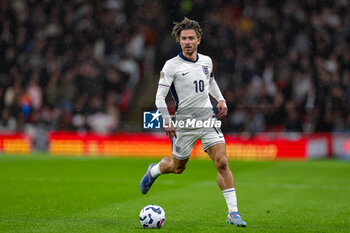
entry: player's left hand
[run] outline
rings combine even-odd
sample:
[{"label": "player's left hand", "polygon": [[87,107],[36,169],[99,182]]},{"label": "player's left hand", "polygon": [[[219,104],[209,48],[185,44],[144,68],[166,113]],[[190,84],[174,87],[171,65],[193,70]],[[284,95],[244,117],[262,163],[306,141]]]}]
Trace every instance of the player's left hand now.
[{"label": "player's left hand", "polygon": [[221,100],[217,105],[217,111],[218,109],[217,118],[219,119],[225,117],[227,115],[228,109],[225,101],[223,100]]}]

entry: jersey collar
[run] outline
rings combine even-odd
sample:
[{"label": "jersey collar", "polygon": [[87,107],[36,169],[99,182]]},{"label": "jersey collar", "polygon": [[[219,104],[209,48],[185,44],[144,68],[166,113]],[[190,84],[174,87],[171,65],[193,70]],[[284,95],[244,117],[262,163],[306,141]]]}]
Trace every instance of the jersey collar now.
[{"label": "jersey collar", "polygon": [[193,61],[189,59],[183,55],[182,50],[179,54],[180,57],[186,61],[194,63],[198,61],[199,57],[197,52],[197,57],[195,61]]}]

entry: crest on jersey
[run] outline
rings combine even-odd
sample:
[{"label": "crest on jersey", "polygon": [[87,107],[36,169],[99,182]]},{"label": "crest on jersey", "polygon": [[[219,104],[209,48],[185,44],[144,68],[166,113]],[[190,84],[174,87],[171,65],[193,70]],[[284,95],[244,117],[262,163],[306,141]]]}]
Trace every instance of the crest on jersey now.
[{"label": "crest on jersey", "polygon": [[203,71],[206,76],[209,77],[209,71],[208,66],[202,66]]},{"label": "crest on jersey", "polygon": [[164,79],[164,76],[165,74],[162,70],[160,73],[160,79]]}]

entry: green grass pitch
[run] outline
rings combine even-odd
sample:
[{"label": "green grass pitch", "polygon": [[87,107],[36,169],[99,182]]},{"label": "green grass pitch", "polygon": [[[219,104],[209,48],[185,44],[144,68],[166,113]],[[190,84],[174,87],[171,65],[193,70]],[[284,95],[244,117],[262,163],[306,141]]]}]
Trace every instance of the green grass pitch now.
[{"label": "green grass pitch", "polygon": [[[230,161],[230,166],[235,176],[239,210],[249,227],[239,228],[225,223],[227,212],[225,201],[222,194],[216,184],[216,172],[211,160],[190,160],[184,173],[180,175],[171,174],[161,176],[146,196],[139,192],[139,183],[149,163],[158,161],[159,159],[131,158],[71,157],[55,157],[47,155],[7,156],[0,154],[0,232],[124,232],[288,232],[350,232],[350,163],[332,160],[322,160],[301,162],[273,161],[264,162],[250,161]],[[157,204],[164,208],[167,218],[161,230],[143,229],[138,220],[139,211],[148,204]]]}]

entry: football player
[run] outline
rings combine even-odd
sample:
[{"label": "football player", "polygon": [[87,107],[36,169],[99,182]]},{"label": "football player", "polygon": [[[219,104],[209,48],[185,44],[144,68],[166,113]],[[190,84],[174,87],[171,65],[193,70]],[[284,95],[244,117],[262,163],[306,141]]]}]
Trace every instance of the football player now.
[{"label": "football player", "polygon": [[[221,190],[228,206],[228,210],[227,223],[233,224],[240,227],[245,227],[247,224],[242,219],[237,207],[237,203],[234,179],[227,160],[225,141],[224,137],[219,127],[215,126],[204,128],[194,124],[189,127],[176,128],[168,111],[165,99],[170,89],[176,104],[176,121],[185,120],[190,116],[197,121],[208,119],[219,119],[227,115],[227,106],[224,98],[213,76],[213,65],[210,57],[197,52],[203,33],[197,21],[186,18],[180,22],[175,24],[172,31],[172,34],[180,45],[182,51],[175,57],[167,61],[161,71],[156,98],[156,105],[162,116],[165,123],[164,129],[166,133],[172,141],[172,156],[166,156],[157,164],[151,164],[141,181],[140,186],[142,194],[147,193],[158,176],[168,173],[172,173],[181,174],[184,170],[193,148],[197,140],[201,141],[204,150],[211,158],[217,170],[217,183]],[[215,116],[209,95],[216,99],[218,103],[216,107],[217,109]]]}]

